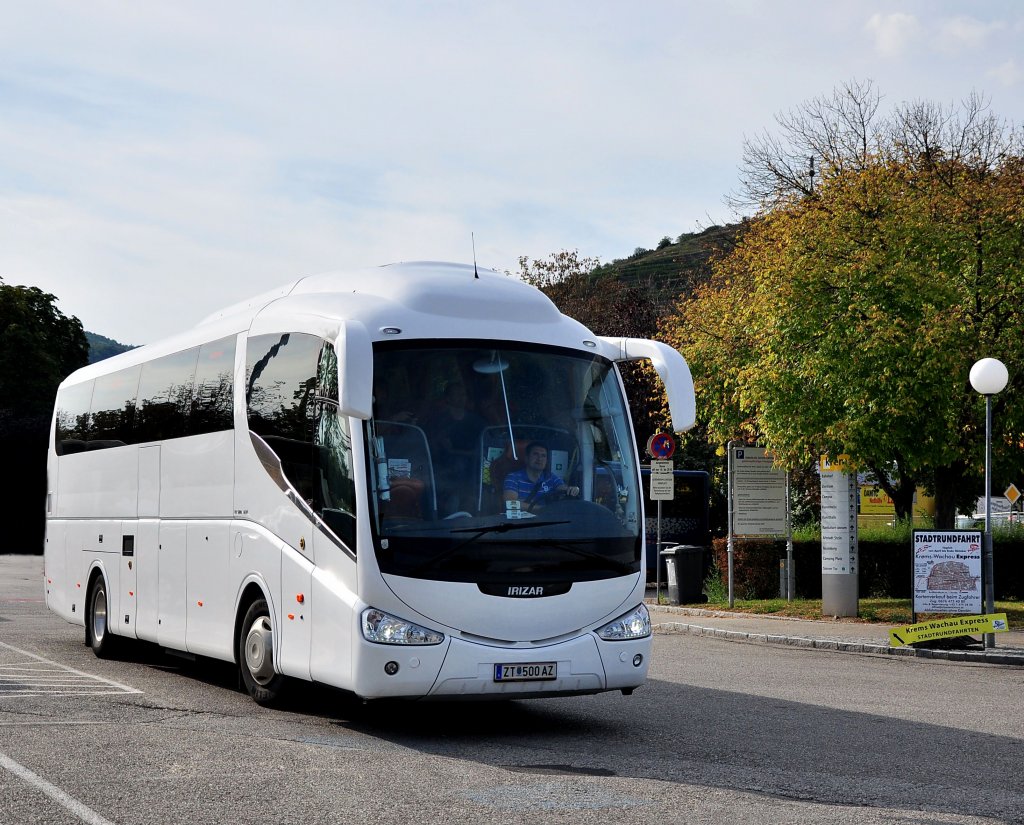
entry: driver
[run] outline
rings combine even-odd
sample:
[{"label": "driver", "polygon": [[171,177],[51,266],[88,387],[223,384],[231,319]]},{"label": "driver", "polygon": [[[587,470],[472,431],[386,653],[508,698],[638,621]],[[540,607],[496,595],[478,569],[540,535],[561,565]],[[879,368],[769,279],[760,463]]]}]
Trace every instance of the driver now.
[{"label": "driver", "polygon": [[527,445],[524,452],[525,467],[507,474],[503,486],[505,501],[521,501],[523,509],[530,510],[550,503],[563,494],[573,497],[579,496],[579,487],[567,485],[565,481],[547,469],[548,459],[548,450],[544,444],[534,441]]}]

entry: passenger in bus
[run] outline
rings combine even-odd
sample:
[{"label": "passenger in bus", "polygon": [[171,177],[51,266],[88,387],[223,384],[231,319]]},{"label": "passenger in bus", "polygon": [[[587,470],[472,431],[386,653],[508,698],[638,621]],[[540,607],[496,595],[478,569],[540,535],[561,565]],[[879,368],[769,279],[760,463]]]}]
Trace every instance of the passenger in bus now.
[{"label": "passenger in bus", "polygon": [[503,486],[505,501],[520,501],[522,508],[529,511],[545,506],[563,495],[574,497],[579,496],[579,487],[569,485],[557,475],[548,470],[548,448],[542,443],[534,441],[528,444],[523,454],[525,466],[508,474],[505,478]]}]

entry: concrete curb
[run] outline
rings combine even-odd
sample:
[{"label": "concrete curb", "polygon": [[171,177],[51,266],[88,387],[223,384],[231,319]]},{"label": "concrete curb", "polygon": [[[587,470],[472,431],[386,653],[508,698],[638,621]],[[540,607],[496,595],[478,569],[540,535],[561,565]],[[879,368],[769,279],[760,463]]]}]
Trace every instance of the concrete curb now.
[{"label": "concrete curb", "polygon": [[[1024,651],[1010,652],[1006,651],[942,650],[922,649],[907,647],[893,647],[874,643],[815,638],[728,630],[681,622],[662,622],[653,625],[652,629],[655,634],[669,634],[678,633],[715,638],[746,643],[791,646],[800,648],[872,655],[901,656],[962,662],[973,664],[992,664],[1024,667]],[[705,615],[732,616],[737,614],[717,613],[705,610]]]}]

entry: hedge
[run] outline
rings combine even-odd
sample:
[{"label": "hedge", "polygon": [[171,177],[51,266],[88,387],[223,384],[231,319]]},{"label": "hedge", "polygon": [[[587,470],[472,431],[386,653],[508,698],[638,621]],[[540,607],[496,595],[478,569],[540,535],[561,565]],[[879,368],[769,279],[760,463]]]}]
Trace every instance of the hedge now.
[{"label": "hedge", "polygon": [[[859,544],[859,592],[861,597],[910,598],[912,593],[911,547],[903,542],[861,540]],[[780,563],[786,556],[785,542],[736,540],[734,548],[734,596],[739,599],[756,599],[775,598],[779,597]],[[1004,538],[996,535],[993,547],[995,598],[1001,600],[1024,599],[1024,535]],[[795,576],[795,595],[799,598],[821,598],[821,541],[794,541],[793,552]],[[727,586],[728,574],[727,538],[713,539],[712,550],[723,585]]]}]

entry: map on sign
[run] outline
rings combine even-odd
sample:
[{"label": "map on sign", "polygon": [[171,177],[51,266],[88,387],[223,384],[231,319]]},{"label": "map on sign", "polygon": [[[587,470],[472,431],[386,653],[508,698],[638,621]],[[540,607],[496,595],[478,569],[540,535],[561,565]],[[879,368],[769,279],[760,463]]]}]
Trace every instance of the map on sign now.
[{"label": "map on sign", "polygon": [[981,563],[982,533],[978,531],[942,531],[914,530],[913,535],[914,567],[913,605],[916,612],[929,612],[959,614],[978,614],[982,608]]}]

